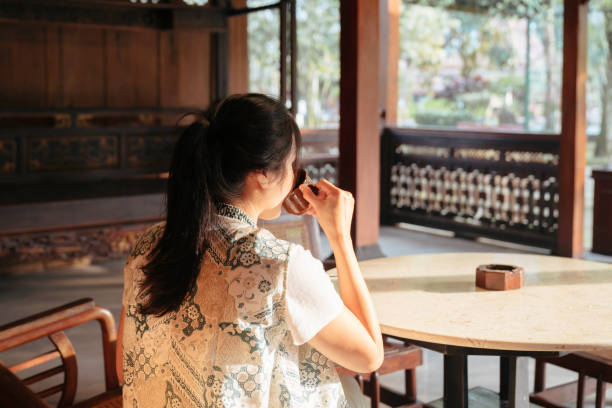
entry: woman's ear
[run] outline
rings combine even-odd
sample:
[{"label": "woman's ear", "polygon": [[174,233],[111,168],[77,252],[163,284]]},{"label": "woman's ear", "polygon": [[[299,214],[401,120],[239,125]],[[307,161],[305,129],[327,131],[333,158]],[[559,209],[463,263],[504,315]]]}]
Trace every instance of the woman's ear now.
[{"label": "woman's ear", "polygon": [[270,172],[269,172],[264,169],[258,169],[251,172],[250,176],[252,176],[254,180],[260,188],[269,188],[271,185],[271,176]]}]

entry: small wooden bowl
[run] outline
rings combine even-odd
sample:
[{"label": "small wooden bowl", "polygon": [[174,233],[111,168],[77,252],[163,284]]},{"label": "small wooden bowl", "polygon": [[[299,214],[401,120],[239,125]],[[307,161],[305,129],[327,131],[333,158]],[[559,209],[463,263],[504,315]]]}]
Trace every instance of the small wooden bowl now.
[{"label": "small wooden bowl", "polygon": [[488,290],[512,290],[521,288],[524,283],[524,272],[523,268],[513,265],[489,264],[487,265],[480,265],[476,271],[476,286]]}]

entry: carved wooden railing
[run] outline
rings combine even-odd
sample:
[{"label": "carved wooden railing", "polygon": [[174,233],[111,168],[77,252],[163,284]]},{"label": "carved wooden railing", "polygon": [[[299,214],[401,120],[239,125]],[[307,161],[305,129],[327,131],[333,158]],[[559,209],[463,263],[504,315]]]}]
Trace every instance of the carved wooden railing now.
[{"label": "carved wooden railing", "polygon": [[425,130],[386,128],[382,134],[381,193],[381,222],[385,224],[404,222],[453,231],[459,235],[474,237],[479,236],[554,249],[558,225],[558,179],[559,143],[557,135]]},{"label": "carved wooden railing", "polygon": [[311,179],[315,182],[324,178],[335,184],[337,180],[338,148],[338,129],[306,129],[302,131],[302,143],[303,147],[302,160],[302,165],[307,171]]}]

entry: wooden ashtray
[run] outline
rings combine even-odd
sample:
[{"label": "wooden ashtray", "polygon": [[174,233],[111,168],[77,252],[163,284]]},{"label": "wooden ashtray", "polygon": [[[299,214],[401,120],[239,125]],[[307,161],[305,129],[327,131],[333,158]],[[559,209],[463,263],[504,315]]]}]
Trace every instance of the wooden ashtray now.
[{"label": "wooden ashtray", "polygon": [[524,272],[523,268],[513,265],[490,264],[486,265],[480,265],[476,271],[476,286],[488,290],[509,290],[518,289],[522,287],[524,283]]}]

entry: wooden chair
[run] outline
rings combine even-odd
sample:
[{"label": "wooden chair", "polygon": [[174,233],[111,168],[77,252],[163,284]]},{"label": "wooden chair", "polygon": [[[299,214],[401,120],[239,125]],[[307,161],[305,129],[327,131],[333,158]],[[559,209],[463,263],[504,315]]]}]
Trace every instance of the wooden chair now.
[{"label": "wooden chair", "polygon": [[[605,393],[608,383],[612,383],[612,350],[598,352],[582,352],[574,353],[558,358],[536,358],[534,393],[530,397],[530,402],[549,408],[560,408],[567,407],[569,402],[576,401],[576,408],[582,408],[584,404],[584,397],[595,392],[596,396],[595,408],[603,408],[605,404]],[[579,377],[577,381],[572,382],[549,388],[545,388],[546,372],[546,364],[551,364],[577,372]]]},{"label": "wooden chair", "polygon": [[[356,378],[362,391],[366,395],[370,398],[372,408],[378,408],[382,402],[392,407],[397,407],[401,406],[405,408],[422,406],[417,399],[416,380],[416,367],[422,364],[422,349],[406,342],[402,343],[393,343],[387,336],[383,336],[384,346],[384,359],[383,363],[379,369],[371,373],[358,373],[340,366],[337,367],[338,373],[352,376]],[[404,371],[405,392],[403,395],[380,385],[380,376],[401,370]]]},{"label": "wooden chair", "polygon": [[[55,394],[61,393],[57,408],[70,407],[122,407],[121,388],[118,381],[115,369],[116,332],[114,319],[110,311],[97,306],[91,298],[84,298],[5,325],[0,327],[0,353],[48,336],[54,349],[22,362],[8,366],[0,365],[0,406],[39,407],[50,407],[43,399]],[[99,322],[102,334],[106,392],[100,395],[74,405],[74,401],[77,385],[77,365],[75,351],[64,330],[94,320]],[[31,391],[30,386],[63,372],[63,382],[38,392]],[[42,371],[24,378],[18,378],[15,374],[25,370],[33,369],[60,358],[59,365]]]},{"label": "wooden chair", "polygon": [[[385,347],[385,359],[380,369],[372,373],[356,373],[343,367],[338,367],[338,372],[353,376],[357,379],[362,391],[371,398],[372,407],[378,408],[381,401],[389,406],[409,406],[417,401],[416,392],[416,367],[422,364],[422,350],[416,346],[400,342],[396,342],[383,335]],[[317,258],[322,260],[326,270],[333,268],[335,264],[322,258],[319,227],[315,218],[309,215],[299,216],[283,213],[278,219],[267,221],[259,221],[259,225],[271,231],[276,237],[300,244],[310,251]],[[405,373],[406,393],[402,395],[379,385],[379,376],[401,370]]]}]

